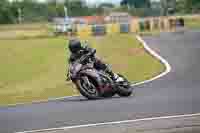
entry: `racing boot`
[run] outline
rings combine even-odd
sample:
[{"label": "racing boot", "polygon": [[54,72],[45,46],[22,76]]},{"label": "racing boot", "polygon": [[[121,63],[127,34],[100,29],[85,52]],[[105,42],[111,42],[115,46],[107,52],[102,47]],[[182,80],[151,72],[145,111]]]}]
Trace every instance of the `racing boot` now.
[{"label": "racing boot", "polygon": [[116,82],[118,79],[119,78],[120,78],[118,75],[113,72],[112,71],[111,69],[107,69],[107,71],[106,71],[110,76],[112,80]]}]

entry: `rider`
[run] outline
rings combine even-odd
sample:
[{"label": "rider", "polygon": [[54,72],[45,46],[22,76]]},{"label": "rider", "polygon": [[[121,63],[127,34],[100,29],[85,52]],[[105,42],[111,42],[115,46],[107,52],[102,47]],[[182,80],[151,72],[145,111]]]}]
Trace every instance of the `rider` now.
[{"label": "rider", "polygon": [[[69,50],[71,53],[69,60],[69,63],[72,63],[84,55],[91,52],[92,53],[96,53],[96,49],[94,49],[87,46],[89,45],[82,45],[80,41],[77,39],[71,39],[68,46]],[[95,56],[94,61],[94,68],[98,70],[103,70],[110,75],[113,80],[116,80],[117,78],[116,74],[114,74],[110,68],[108,66]]]}]

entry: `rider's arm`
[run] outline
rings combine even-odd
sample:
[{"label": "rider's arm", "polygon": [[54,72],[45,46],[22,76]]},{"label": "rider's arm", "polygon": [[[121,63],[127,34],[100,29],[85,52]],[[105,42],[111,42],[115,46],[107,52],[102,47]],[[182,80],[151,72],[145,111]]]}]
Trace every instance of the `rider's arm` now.
[{"label": "rider's arm", "polygon": [[76,56],[73,54],[71,54],[68,60],[69,63],[71,63],[75,61],[76,60]]},{"label": "rider's arm", "polygon": [[83,49],[85,53],[93,53],[95,56],[96,50],[97,49],[92,48],[87,45],[85,45]]}]

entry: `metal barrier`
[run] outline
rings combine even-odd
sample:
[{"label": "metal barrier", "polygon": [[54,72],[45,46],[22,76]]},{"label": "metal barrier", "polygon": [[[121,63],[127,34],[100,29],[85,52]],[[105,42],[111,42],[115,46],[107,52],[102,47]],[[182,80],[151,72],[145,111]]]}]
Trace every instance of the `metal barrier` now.
[{"label": "metal barrier", "polygon": [[178,18],[176,22],[176,26],[179,27],[184,27],[185,25],[184,19],[182,18]]},{"label": "metal barrier", "polygon": [[107,24],[106,26],[106,30],[107,34],[113,34],[120,33],[120,28],[119,24]]},{"label": "metal barrier", "polygon": [[120,33],[129,33],[130,31],[130,24],[128,23],[124,24],[120,24]]},{"label": "metal barrier", "polygon": [[144,31],[145,29],[145,20],[140,20],[139,23],[139,27],[140,31]]},{"label": "metal barrier", "polygon": [[112,34],[124,33],[128,33],[132,32],[133,33],[151,31],[157,30],[168,31],[168,30],[171,31],[177,30],[175,29],[179,27],[184,27],[185,25],[184,19],[180,17],[176,17],[172,16],[174,17],[155,17],[139,19],[140,18],[134,18],[128,23],[124,23],[120,24],[116,23],[109,24],[95,25],[78,25],[74,26],[73,34],[75,35],[82,36],[89,36],[93,35],[95,36],[99,35]]},{"label": "metal barrier", "polygon": [[92,33],[94,36],[101,35],[105,35],[106,33],[106,26],[104,25],[93,25],[92,28]]},{"label": "metal barrier", "polygon": [[92,35],[92,26],[88,25],[77,25],[77,35],[80,36],[88,36]]},{"label": "metal barrier", "polygon": [[151,27],[150,22],[150,20],[146,19],[142,19],[139,21],[140,31],[150,31]]},{"label": "metal barrier", "polygon": [[169,21],[169,26],[170,30],[175,30],[176,26],[176,19],[174,18],[170,18]]},{"label": "metal barrier", "polygon": [[137,18],[133,18],[130,24],[130,30],[132,33],[136,33],[140,31],[139,19]]}]

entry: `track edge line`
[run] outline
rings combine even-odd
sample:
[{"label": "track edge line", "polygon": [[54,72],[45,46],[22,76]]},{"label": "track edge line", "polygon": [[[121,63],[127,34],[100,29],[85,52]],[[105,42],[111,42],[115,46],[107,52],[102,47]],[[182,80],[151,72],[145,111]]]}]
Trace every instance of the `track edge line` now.
[{"label": "track edge line", "polygon": [[137,39],[149,53],[156,58],[163,64],[165,65],[165,71],[154,77],[150,79],[140,82],[133,84],[133,86],[137,86],[143,84],[151,82],[164,76],[170,72],[172,68],[171,67],[171,66],[168,62],[168,61],[158,54],[148,46],[146,42],[143,40],[141,36],[137,35],[136,36]]},{"label": "track edge line", "polygon": [[93,127],[98,126],[109,125],[113,125],[125,123],[130,123],[142,121],[151,121],[155,120],[168,119],[178,118],[187,117],[191,117],[200,116],[200,113],[196,113],[194,114],[188,114],[178,115],[166,116],[156,117],[144,118],[140,119],[128,120],[118,121],[108,122],[98,123],[90,124],[80,125],[70,126],[55,128],[44,129],[36,130],[29,131],[15,132],[16,133],[31,133],[44,132],[58,130],[67,130],[71,129],[80,128]]}]

